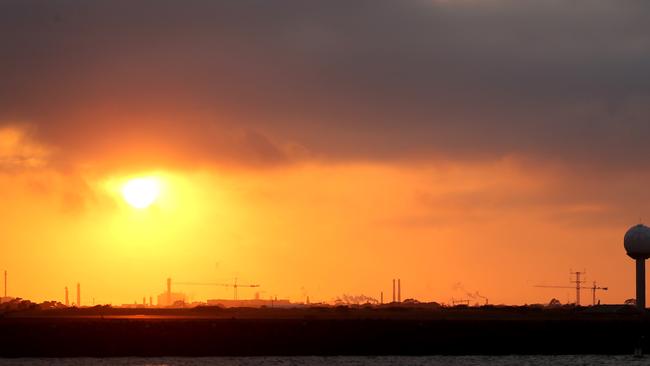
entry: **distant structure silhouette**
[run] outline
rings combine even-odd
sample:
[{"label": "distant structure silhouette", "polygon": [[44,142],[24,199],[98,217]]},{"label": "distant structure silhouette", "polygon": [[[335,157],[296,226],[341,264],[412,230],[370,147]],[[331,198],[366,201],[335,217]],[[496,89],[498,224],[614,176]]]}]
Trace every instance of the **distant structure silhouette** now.
[{"label": "distant structure silhouette", "polygon": [[401,303],[401,279],[398,279],[397,281],[398,287],[397,294],[397,302],[400,303]]},{"label": "distant structure silhouette", "polygon": [[[393,303],[397,302],[400,303],[401,301],[401,279],[393,279],[392,282],[392,301]],[[383,293],[382,291],[382,295],[383,297]],[[383,299],[382,302],[383,304]]]},{"label": "distant structure silhouette", "polygon": [[452,306],[462,305],[469,306],[470,302],[470,300],[468,299],[461,299],[457,300],[453,298],[452,297],[451,302]]},{"label": "distant structure silhouette", "polygon": [[175,306],[175,304],[185,304],[187,299],[186,295],[183,293],[172,293],[172,279],[167,277],[166,286],[166,290],[162,293],[157,296],[157,301],[158,301],[157,305],[160,307],[168,307]]},{"label": "distant structure silhouette", "polygon": [[69,306],[69,293],[67,285],[65,288],[65,306]]},{"label": "distant structure silhouette", "polygon": [[592,305],[596,305],[596,291],[599,290],[607,291],[609,287],[604,287],[598,286],[594,280],[592,287],[585,287],[581,285],[585,282],[583,275],[586,274],[586,271],[570,272],[571,274],[577,276],[569,282],[576,284],[573,286],[537,285],[534,287],[547,288],[576,289],[576,305],[580,305],[581,295],[580,297],[581,292],[580,291],[584,289],[592,290]]},{"label": "distant structure silhouette", "polygon": [[479,293],[479,291],[476,291],[474,295],[477,299],[478,298],[484,299],[484,305],[488,305],[489,304],[489,300],[488,297],[484,296]]},{"label": "distant structure silhouette", "polygon": [[636,304],[639,309],[645,310],[645,302],[646,298],[645,289],[645,262],[650,256],[650,228],[642,224],[639,224],[632,227],[625,233],[624,240],[624,247],[628,256],[636,260]]},{"label": "distant structure silhouette", "polygon": [[[596,305],[596,291],[598,290],[602,290],[607,291],[608,289],[608,287],[601,287],[597,285],[596,281],[593,281],[593,286],[588,288],[592,291],[592,305]],[[598,304],[600,304],[600,300],[598,300]]]},{"label": "distant structure silhouette", "polygon": [[[167,300],[166,302],[167,306],[171,306],[172,302],[171,287],[171,278],[168,278],[167,281],[167,293],[166,291],[167,296]],[[159,299],[159,303],[160,305],[160,301]]]},{"label": "distant structure silhouette", "polygon": [[234,278],[234,281],[231,283],[214,283],[192,282],[175,282],[175,284],[179,285],[202,286],[213,286],[228,287],[232,287],[234,292],[233,300],[236,301],[238,300],[238,288],[242,287],[247,288],[257,288],[261,286],[258,284],[239,284],[237,278]]},{"label": "distant structure silhouette", "polygon": [[80,291],[81,293],[80,287],[80,283],[77,283],[77,307],[80,307],[81,305],[81,296]]},{"label": "distant structure silhouette", "polygon": [[581,286],[585,281],[584,279],[580,279],[582,275],[586,274],[586,271],[582,271],[570,272],[571,275],[575,275],[575,280],[571,280],[572,283],[575,283],[576,293],[576,305],[580,307],[580,294]]}]

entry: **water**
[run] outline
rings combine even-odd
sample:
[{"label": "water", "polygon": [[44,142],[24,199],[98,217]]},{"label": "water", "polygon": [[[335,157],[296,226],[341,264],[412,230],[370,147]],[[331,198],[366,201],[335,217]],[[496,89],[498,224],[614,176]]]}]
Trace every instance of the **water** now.
[{"label": "water", "polygon": [[370,366],[470,366],[479,365],[514,366],[587,365],[591,366],[604,365],[650,365],[650,357],[642,358],[635,358],[631,356],[575,355],[549,356],[516,356],[435,356],[413,357],[398,356],[390,357],[265,357],[198,357],[178,358],[174,357],[144,358],[127,357],[123,358],[30,358],[0,359],[0,365],[15,366],[21,365],[30,366],[86,366],[105,365],[128,366],[204,366],[208,365],[225,366]]}]

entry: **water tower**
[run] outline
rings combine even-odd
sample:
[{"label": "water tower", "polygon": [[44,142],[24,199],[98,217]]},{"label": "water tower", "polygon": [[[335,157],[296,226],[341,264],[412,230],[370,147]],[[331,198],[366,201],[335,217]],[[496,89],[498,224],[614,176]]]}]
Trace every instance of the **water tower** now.
[{"label": "water tower", "polygon": [[624,237],[624,246],[629,256],[636,260],[636,304],[639,309],[645,310],[645,260],[650,257],[650,228],[639,223],[638,225],[631,227],[626,233]]}]

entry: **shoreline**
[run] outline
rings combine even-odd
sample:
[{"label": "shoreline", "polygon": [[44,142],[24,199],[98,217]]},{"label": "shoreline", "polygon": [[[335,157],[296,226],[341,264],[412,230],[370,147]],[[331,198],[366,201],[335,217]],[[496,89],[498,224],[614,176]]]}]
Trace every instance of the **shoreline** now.
[{"label": "shoreline", "polygon": [[462,310],[446,309],[433,311],[425,309],[391,310],[353,309],[201,309],[199,313],[183,310],[167,309],[156,314],[113,309],[105,314],[83,314],[83,309],[65,314],[43,311],[39,313],[10,314],[0,317],[0,357],[26,357],[219,356],[291,356],[470,355],[632,354],[643,336],[642,347],[650,351],[650,319],[646,314],[588,313],[577,311],[541,312],[537,311],[477,309]]}]

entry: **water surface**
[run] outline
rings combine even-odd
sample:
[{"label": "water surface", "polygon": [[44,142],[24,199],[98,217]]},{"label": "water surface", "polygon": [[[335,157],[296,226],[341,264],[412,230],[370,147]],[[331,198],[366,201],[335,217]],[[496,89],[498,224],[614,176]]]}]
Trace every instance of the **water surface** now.
[{"label": "water surface", "polygon": [[128,357],[120,358],[30,358],[0,359],[0,365],[15,366],[19,365],[32,366],[86,366],[105,365],[128,366],[205,366],[209,365],[224,366],[371,366],[464,366],[483,365],[506,366],[531,366],[596,365],[650,365],[650,356],[643,358],[635,358],[631,356],[575,355],[549,356],[516,356],[435,356],[413,357],[398,356],[392,357],[292,357],[173,357],[147,358]]}]

